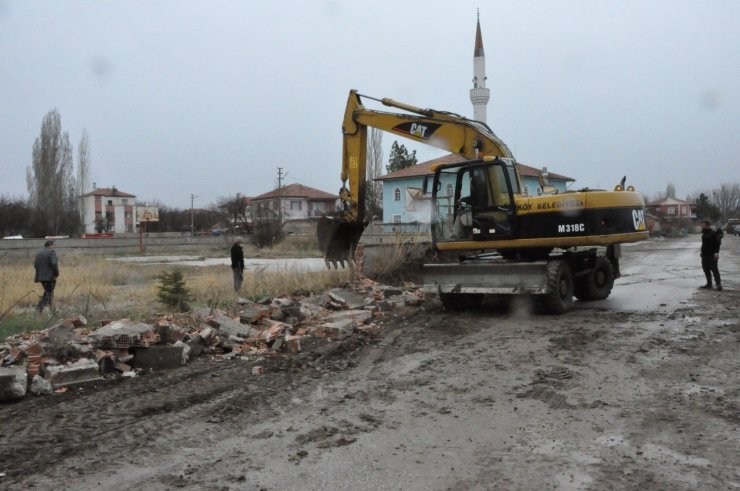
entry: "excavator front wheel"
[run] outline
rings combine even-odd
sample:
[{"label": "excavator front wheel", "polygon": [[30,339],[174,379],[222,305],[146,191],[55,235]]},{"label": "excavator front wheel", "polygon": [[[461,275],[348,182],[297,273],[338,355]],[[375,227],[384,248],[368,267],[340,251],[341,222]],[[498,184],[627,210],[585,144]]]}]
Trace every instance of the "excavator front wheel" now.
[{"label": "excavator front wheel", "polygon": [[553,260],[548,263],[547,268],[547,292],[543,298],[543,304],[546,312],[552,314],[561,314],[571,310],[573,303],[573,297],[574,289],[572,272],[570,267],[566,261],[560,260]]}]

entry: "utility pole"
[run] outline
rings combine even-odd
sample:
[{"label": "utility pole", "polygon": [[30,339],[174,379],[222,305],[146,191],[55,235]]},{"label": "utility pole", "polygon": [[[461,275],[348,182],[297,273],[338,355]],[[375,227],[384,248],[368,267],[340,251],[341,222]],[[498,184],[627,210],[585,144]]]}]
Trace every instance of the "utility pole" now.
[{"label": "utility pole", "polygon": [[193,194],[190,195],[191,201],[191,226],[190,224],[191,232],[191,237],[194,237],[194,208],[193,203],[194,205],[194,199],[198,197],[197,196]]},{"label": "utility pole", "polygon": [[278,166],[278,202],[279,222],[282,223],[283,217],[283,212],[282,193],[281,189],[283,180],[287,177],[287,173],[283,174],[283,168]]}]

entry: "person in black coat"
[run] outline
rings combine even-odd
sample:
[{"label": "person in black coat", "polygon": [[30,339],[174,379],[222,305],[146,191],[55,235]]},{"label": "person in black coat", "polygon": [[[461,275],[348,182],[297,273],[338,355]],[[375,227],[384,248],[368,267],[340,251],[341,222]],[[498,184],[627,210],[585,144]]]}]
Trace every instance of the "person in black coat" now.
[{"label": "person in black coat", "polygon": [[36,256],[34,262],[35,273],[34,282],[42,284],[44,291],[40,301],[37,306],[37,311],[41,313],[46,305],[52,307],[53,298],[56,281],[59,275],[59,265],[57,256],[54,247],[55,245],[53,240],[47,240],[44,245],[44,248],[39,251]]},{"label": "person in black coat", "polygon": [[719,252],[723,234],[721,230],[713,230],[708,221],[701,221],[702,233],[702,243],[700,252],[702,267],[706,277],[706,284],[700,287],[703,289],[712,289],[712,275],[714,276],[714,280],[717,290],[722,291],[721,278],[718,268]]},{"label": "person in black coat", "polygon": [[243,242],[242,238],[238,238],[231,248],[231,266],[233,273],[234,290],[238,293],[241,288],[243,280],[244,263]]}]

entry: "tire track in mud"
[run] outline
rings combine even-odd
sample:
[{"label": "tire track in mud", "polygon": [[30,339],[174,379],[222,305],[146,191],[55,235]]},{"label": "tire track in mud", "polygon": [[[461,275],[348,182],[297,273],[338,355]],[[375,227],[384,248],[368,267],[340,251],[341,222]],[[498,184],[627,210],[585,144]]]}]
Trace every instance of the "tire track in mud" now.
[{"label": "tire track in mud", "polygon": [[[140,441],[147,432],[154,432],[164,424],[165,416],[204,404],[208,405],[221,394],[234,390],[233,383],[225,379],[250,373],[248,367],[233,365],[229,367],[219,366],[188,370],[189,374],[152,373],[142,377],[100,387],[83,388],[46,398],[29,398],[12,407],[0,409],[0,416],[6,423],[0,436],[0,467],[12,478],[53,466],[65,458],[95,448],[108,442],[118,447],[126,447]],[[168,422],[177,421],[177,417],[167,417]],[[221,373],[224,377],[213,377]],[[218,378],[224,379],[220,384]]]},{"label": "tire track in mud", "polygon": [[[78,462],[77,456],[89,456],[89,462],[103,465],[119,458],[118,453],[136,449],[135,459],[142,461],[155,454],[157,446],[197,445],[187,430],[190,425],[211,425],[213,434],[229,435],[232,429],[240,426],[246,415],[254,414],[259,418],[268,419],[279,415],[278,408],[291,397],[291,390],[282,391],[277,388],[297,387],[296,380],[301,379],[302,390],[310,390],[311,382],[323,373],[346,369],[351,363],[351,358],[362,350],[367,341],[365,336],[359,335],[340,342],[322,344],[302,353],[257,360],[199,360],[179,369],[150,372],[136,378],[117,381],[105,381],[97,386],[77,388],[66,393],[43,397],[28,397],[16,403],[0,406],[0,417],[4,422],[0,436],[0,472],[7,473],[0,486],[9,489],[34,475],[41,479],[61,474],[68,461]],[[258,377],[252,374],[252,367],[257,364],[264,366],[266,374]]]}]

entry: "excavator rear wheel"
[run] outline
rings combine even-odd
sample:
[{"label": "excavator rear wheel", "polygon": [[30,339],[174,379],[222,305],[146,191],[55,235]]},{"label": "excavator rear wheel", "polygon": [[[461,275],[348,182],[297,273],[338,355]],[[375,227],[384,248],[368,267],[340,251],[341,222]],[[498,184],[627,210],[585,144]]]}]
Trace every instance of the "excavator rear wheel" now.
[{"label": "excavator rear wheel", "polygon": [[613,287],[614,281],[614,275],[613,268],[609,260],[604,257],[595,258],[593,270],[577,279],[574,291],[576,298],[582,301],[593,301],[606,299],[609,295]]},{"label": "excavator rear wheel", "polygon": [[543,304],[546,312],[552,314],[560,314],[569,311],[573,305],[573,278],[571,270],[567,262],[562,260],[553,260],[548,263],[547,268],[547,292],[543,297]]}]

